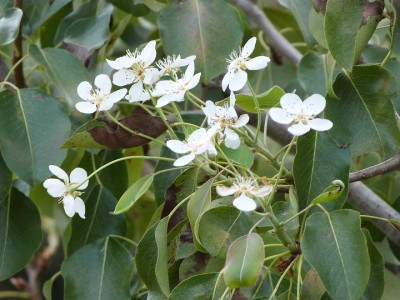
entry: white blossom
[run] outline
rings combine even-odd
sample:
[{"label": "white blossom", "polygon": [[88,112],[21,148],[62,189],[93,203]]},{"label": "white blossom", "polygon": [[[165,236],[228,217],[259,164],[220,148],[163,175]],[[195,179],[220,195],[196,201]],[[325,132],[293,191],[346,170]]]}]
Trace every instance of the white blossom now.
[{"label": "white blossom", "polygon": [[239,52],[239,54],[235,51],[232,52],[230,56],[227,60],[228,64],[227,72],[223,78],[222,83],[222,88],[224,92],[228,86],[231,91],[237,91],[244,87],[247,81],[247,75],[246,70],[259,70],[265,68],[271,60],[266,56],[259,56],[251,59],[249,56],[254,50],[256,42],[256,38],[254,37],[247,41],[243,48]]},{"label": "white blossom", "polygon": [[93,88],[89,82],[85,81],[80,83],[77,88],[77,92],[80,98],[86,101],[77,102],[76,107],[77,110],[83,113],[90,114],[96,111],[103,111],[108,110],[112,108],[113,104],[121,100],[127,93],[127,89],[123,88],[111,93],[112,84],[110,78],[105,74],[101,74],[96,77],[94,83],[97,88]]},{"label": "white blossom", "polygon": [[84,181],[87,179],[87,173],[84,169],[80,168],[76,168],[71,172],[70,176],[63,170],[57,166],[53,165],[49,165],[49,169],[58,179],[51,178],[44,181],[43,185],[47,190],[50,196],[60,199],[64,206],[65,213],[70,217],[74,216],[75,213],[78,213],[81,218],[85,219],[85,205],[82,199],[79,196],[83,193],[79,190],[84,190],[88,185],[88,181]]},{"label": "white blossom", "polygon": [[292,135],[298,136],[302,135],[313,129],[319,131],[325,131],[331,129],[334,123],[326,119],[317,118],[317,115],[323,111],[326,105],[326,101],[324,97],[318,94],[314,94],[307,98],[304,102],[295,94],[291,93],[286,93],[280,100],[281,108],[271,108],[269,112],[270,117],[275,121],[282,124],[291,124],[288,130]]},{"label": "white blossom", "polygon": [[176,81],[171,80],[167,80],[159,81],[156,85],[153,91],[153,96],[157,97],[161,96],[158,100],[156,107],[162,107],[172,102],[180,102],[184,100],[184,96],[187,91],[193,88],[198,84],[200,79],[201,73],[194,74],[194,62],[191,62],[188,66],[184,74],[181,78]]},{"label": "white blossom", "polygon": [[159,69],[159,75],[160,77],[166,75],[168,75],[175,76],[178,71],[180,71],[180,68],[188,65],[192,62],[193,62],[196,57],[195,55],[190,56],[184,59],[180,57],[180,55],[176,56],[175,55],[171,56],[167,56],[166,58],[158,60],[156,64]]},{"label": "white blossom", "polygon": [[206,107],[201,107],[207,118],[208,125],[215,128],[214,130],[218,133],[219,140],[223,141],[224,139],[226,147],[236,149],[240,146],[240,140],[239,135],[231,128],[239,128],[247,124],[249,120],[249,116],[246,114],[241,115],[239,118],[234,108],[236,100],[233,92],[231,92],[230,97],[230,101],[229,105],[220,106],[216,106],[212,101],[206,101]]},{"label": "white blossom", "polygon": [[212,138],[215,133],[211,130],[207,130],[203,128],[200,128],[192,133],[188,138],[186,143],[179,140],[171,140],[167,141],[167,147],[176,153],[181,154],[188,154],[181,157],[174,162],[174,166],[183,166],[189,163],[194,160],[195,156],[207,152],[212,155],[216,155],[217,152],[213,143]]},{"label": "white blossom", "polygon": [[223,185],[220,185],[216,187],[217,194],[223,197],[231,195],[234,195],[235,198],[232,204],[237,208],[242,211],[254,211],[257,207],[257,203],[250,197],[254,196],[262,198],[270,194],[273,188],[272,185],[263,185],[262,187],[258,187],[256,180],[252,179],[246,179],[240,176],[241,177],[236,178],[232,186],[228,187]]},{"label": "white blossom", "polygon": [[151,65],[155,59],[157,54],[155,49],[156,43],[154,40],[147,43],[141,52],[137,50],[133,53],[128,50],[126,55],[118,58],[114,61],[106,60],[110,67],[118,71],[113,76],[113,83],[118,86],[124,86],[134,83],[129,93],[129,100],[132,102],[139,98],[144,88],[143,84],[149,85],[154,83],[159,77],[159,70]]}]

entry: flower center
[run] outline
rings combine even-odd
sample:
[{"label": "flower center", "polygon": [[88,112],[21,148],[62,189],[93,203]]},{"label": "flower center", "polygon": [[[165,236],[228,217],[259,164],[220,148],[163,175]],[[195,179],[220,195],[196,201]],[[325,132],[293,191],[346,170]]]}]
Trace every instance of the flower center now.
[{"label": "flower center", "polygon": [[303,125],[307,125],[310,120],[314,119],[314,116],[312,115],[305,114],[302,110],[299,114],[298,113],[294,119],[293,118],[292,124],[296,124],[301,122]]},{"label": "flower center", "polygon": [[104,93],[101,89],[92,89],[90,93],[91,99],[88,100],[93,104],[95,104],[98,108],[103,101],[110,95],[108,93]]}]

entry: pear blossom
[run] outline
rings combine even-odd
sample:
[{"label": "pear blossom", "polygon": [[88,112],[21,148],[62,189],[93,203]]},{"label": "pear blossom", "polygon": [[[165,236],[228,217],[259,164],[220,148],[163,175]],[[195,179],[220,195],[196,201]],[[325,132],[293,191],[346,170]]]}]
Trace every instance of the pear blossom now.
[{"label": "pear blossom", "polygon": [[246,179],[240,176],[241,177],[236,178],[232,186],[228,187],[223,185],[218,185],[216,188],[217,194],[223,197],[231,195],[234,195],[235,198],[232,204],[237,208],[242,211],[254,211],[257,207],[257,203],[251,198],[252,196],[261,197],[259,198],[265,197],[271,193],[273,186],[268,184],[261,187],[258,187],[256,180],[252,179]]},{"label": "pear blossom", "polygon": [[166,144],[169,149],[176,153],[181,154],[190,153],[183,156],[176,160],[173,165],[176,166],[183,166],[189,163],[194,160],[195,156],[207,152],[212,155],[216,155],[217,152],[213,143],[212,138],[215,133],[211,130],[207,130],[203,128],[200,128],[192,133],[188,138],[186,143],[178,140],[169,140]]},{"label": "pear blossom", "polygon": [[247,81],[247,74],[245,70],[258,70],[263,69],[267,66],[270,61],[270,58],[266,56],[259,56],[252,59],[249,57],[254,50],[256,42],[256,38],[250,38],[239,52],[233,51],[230,56],[227,60],[228,64],[227,72],[223,78],[222,83],[222,88],[224,92],[228,86],[231,91],[237,91],[243,88]]},{"label": "pear blossom", "polygon": [[127,93],[127,89],[120,89],[116,91],[111,93],[112,84],[110,78],[105,74],[101,74],[96,77],[94,83],[97,88],[93,88],[89,82],[85,81],[82,82],[78,85],[77,90],[79,97],[86,101],[79,102],[75,105],[78,111],[82,113],[90,114],[96,111],[103,111],[108,110],[112,108],[113,104],[121,100]]},{"label": "pear blossom", "polygon": [[139,98],[143,90],[143,84],[148,85],[154,83],[155,79],[158,80],[159,76],[159,72],[156,67],[151,66],[155,59],[157,54],[155,49],[156,43],[154,40],[146,44],[142,51],[137,50],[133,53],[128,50],[126,55],[118,58],[114,61],[106,60],[110,67],[118,71],[113,76],[113,83],[118,86],[125,86],[133,83],[129,95],[129,99],[135,99]]},{"label": "pear blossom", "polygon": [[79,191],[86,189],[88,185],[88,181],[85,181],[87,177],[87,173],[84,169],[80,168],[76,168],[71,172],[70,176],[63,170],[57,166],[53,165],[49,165],[49,169],[58,179],[51,178],[44,181],[43,185],[47,190],[50,196],[60,199],[64,206],[65,213],[70,217],[74,216],[75,213],[78,213],[81,218],[85,219],[85,205],[82,199],[79,196],[83,193]]},{"label": "pear blossom", "polygon": [[159,69],[159,76],[161,77],[165,75],[168,75],[175,76],[178,71],[180,71],[180,68],[188,65],[192,62],[193,62],[196,57],[195,55],[190,56],[186,58],[181,58],[180,54],[179,56],[172,55],[174,56],[167,56],[166,58],[158,60],[156,64]]},{"label": "pear blossom", "polygon": [[216,106],[212,101],[206,101],[206,106],[201,108],[203,111],[207,118],[208,126],[215,127],[215,131],[218,132],[219,140],[223,141],[224,139],[226,147],[236,149],[240,146],[240,139],[237,133],[230,128],[239,128],[247,124],[249,120],[249,116],[246,114],[241,115],[239,118],[234,108],[236,100],[235,96],[233,92],[231,92],[230,97],[230,101],[229,105],[220,106]]},{"label": "pear blossom", "polygon": [[198,84],[200,79],[201,73],[194,74],[194,62],[191,62],[188,66],[184,74],[181,78],[176,81],[171,80],[167,80],[159,81],[156,85],[153,91],[153,96],[157,97],[161,96],[158,100],[156,107],[162,107],[172,102],[180,102],[184,100],[184,96],[187,91],[193,88]]},{"label": "pear blossom", "polygon": [[324,109],[326,105],[326,101],[324,97],[318,94],[314,94],[307,98],[304,102],[294,93],[286,93],[280,100],[281,108],[271,108],[268,115],[275,121],[282,124],[288,124],[292,125],[287,129],[290,133],[296,136],[300,136],[306,133],[312,129],[319,131],[325,131],[332,128],[333,124],[330,120],[318,118],[317,117]]}]

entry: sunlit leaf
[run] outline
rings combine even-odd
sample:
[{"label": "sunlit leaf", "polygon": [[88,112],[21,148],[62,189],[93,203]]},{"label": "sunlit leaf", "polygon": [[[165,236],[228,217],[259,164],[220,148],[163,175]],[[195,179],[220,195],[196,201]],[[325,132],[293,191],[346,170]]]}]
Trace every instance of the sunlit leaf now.
[{"label": "sunlit leaf", "polygon": [[18,34],[19,30],[19,28],[23,13],[21,9],[17,8],[10,8],[5,10],[4,15],[3,13],[0,17],[0,45],[5,45],[9,44],[15,40]]},{"label": "sunlit leaf", "polygon": [[[280,99],[285,93],[283,89],[277,86],[275,86],[267,91],[261,94],[256,96],[259,105],[261,109],[271,108],[279,104]],[[240,108],[249,112],[253,112],[254,113],[258,111],[255,105],[253,97],[249,95],[238,94],[236,97],[236,103]]]}]

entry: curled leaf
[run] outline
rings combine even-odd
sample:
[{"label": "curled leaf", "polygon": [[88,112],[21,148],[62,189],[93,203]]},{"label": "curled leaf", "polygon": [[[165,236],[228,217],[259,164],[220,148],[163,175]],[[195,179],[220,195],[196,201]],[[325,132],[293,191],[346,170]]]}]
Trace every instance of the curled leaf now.
[{"label": "curled leaf", "polygon": [[328,202],[337,199],[342,193],[345,187],[344,183],[340,180],[334,180],[333,182],[332,180],[332,185],[328,187],[319,195],[310,202],[313,204],[318,204],[322,202]]}]

